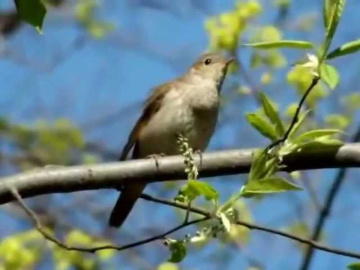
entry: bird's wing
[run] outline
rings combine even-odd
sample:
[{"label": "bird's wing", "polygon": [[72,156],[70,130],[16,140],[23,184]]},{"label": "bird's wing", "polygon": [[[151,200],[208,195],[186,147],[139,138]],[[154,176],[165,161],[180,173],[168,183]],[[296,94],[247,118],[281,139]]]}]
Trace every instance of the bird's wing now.
[{"label": "bird's wing", "polygon": [[134,145],[133,158],[138,158],[138,154],[137,143],[139,135],[141,131],[148,123],[153,116],[159,111],[160,107],[165,95],[172,88],[170,83],[165,84],[161,85],[154,89],[148,99],[146,100],[144,109],[141,116],[135,125],[130,134],[127,142],[122,151],[121,155],[119,159],[121,161],[126,159],[130,151]]}]

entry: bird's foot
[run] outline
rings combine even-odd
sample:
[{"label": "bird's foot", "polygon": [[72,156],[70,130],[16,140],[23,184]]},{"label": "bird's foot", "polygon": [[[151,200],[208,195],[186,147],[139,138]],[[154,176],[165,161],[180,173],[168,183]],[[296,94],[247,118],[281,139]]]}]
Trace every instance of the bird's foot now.
[{"label": "bird's foot", "polygon": [[157,169],[159,169],[160,165],[160,161],[159,163],[160,158],[165,156],[165,154],[161,153],[159,154],[152,154],[148,156],[147,157],[147,158],[151,158],[155,160],[155,164]]}]

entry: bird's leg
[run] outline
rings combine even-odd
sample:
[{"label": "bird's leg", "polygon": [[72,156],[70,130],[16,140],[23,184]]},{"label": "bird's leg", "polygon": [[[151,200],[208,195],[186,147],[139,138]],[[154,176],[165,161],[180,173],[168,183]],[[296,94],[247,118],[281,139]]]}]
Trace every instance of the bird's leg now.
[{"label": "bird's leg", "polygon": [[147,156],[146,158],[151,158],[155,160],[155,164],[157,169],[159,169],[160,164],[159,159],[160,161],[160,158],[165,156],[165,154],[161,153],[159,154],[152,154]]}]

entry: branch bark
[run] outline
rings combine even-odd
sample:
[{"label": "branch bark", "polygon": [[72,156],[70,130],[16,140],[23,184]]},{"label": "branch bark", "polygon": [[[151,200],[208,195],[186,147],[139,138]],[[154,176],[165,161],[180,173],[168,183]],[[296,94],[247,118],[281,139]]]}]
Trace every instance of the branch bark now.
[{"label": "branch bark", "polygon": [[[182,180],[186,178],[182,156],[163,157],[159,161],[159,167],[155,166],[155,162],[151,159],[133,160],[122,162],[66,167],[46,167],[15,175],[1,178],[0,181],[0,204],[4,204],[15,200],[8,187],[15,188],[23,198],[27,198],[44,194],[57,193],[64,193],[84,190],[88,190],[112,188],[118,188],[123,184],[127,184],[143,182],[150,183],[171,180]],[[284,157],[283,164],[286,166],[285,171],[306,170],[314,169],[360,167],[360,143],[353,143],[351,144],[346,144],[340,147],[325,147],[322,149],[315,149],[311,152],[302,152],[294,153]],[[210,177],[235,174],[247,173],[250,169],[253,150],[249,149],[243,150],[232,150],[207,153],[202,155],[202,163],[199,169],[200,177]],[[199,157],[196,157],[197,164],[199,164]]]}]

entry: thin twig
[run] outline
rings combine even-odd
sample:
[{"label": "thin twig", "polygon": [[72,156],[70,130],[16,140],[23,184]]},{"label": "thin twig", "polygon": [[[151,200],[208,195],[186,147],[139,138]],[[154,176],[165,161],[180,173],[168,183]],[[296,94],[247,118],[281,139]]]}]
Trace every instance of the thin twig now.
[{"label": "thin twig", "polygon": [[295,113],[293,117],[290,125],[282,138],[270,144],[266,149],[269,150],[282,143],[286,141],[288,138],[295,125],[298,121],[300,112],[303,105],[306,100],[306,99],[311,92],[312,90],[317,84],[320,79],[320,77],[318,76],[314,76],[310,85],[302,97],[298,105]]},{"label": "thin twig", "polygon": [[209,217],[204,217],[191,221],[185,222],[164,233],[139,241],[126,245],[122,246],[110,245],[105,245],[94,247],[87,248],[83,247],[73,246],[67,244],[56,238],[43,227],[35,212],[28,207],[23,200],[18,192],[15,188],[10,187],[9,189],[20,205],[23,209],[33,221],[37,229],[41,234],[44,238],[62,248],[71,251],[78,251],[83,252],[94,253],[101,250],[106,250],[111,249],[115,250],[120,251],[132,248],[149,243],[154,241],[163,239],[170,234],[190,225],[198,223],[209,219]]},{"label": "thin twig", "polygon": [[[360,254],[354,252],[333,248],[319,243],[315,241],[300,237],[296,235],[284,232],[274,229],[259,225],[239,220],[235,224],[240,225],[252,230],[257,230],[262,231],[281,236],[307,245],[320,250],[331,253],[341,255],[358,259],[360,259]],[[150,201],[162,204],[171,206],[185,210],[189,207],[185,204],[170,201],[153,197],[144,193],[140,198]],[[190,211],[199,214],[210,219],[215,217],[212,214],[200,208],[194,207],[190,207]]]},{"label": "thin twig", "polygon": [[[336,197],[340,190],[345,178],[346,178],[347,170],[346,168],[341,168],[338,172],[333,183],[328,192],[324,205],[321,210],[315,225],[313,233],[311,237],[312,241],[318,241],[320,237],[322,231],[325,225],[326,221],[334,202]],[[310,245],[306,250],[300,269],[305,270],[309,269],[314,254],[314,250]],[[360,140],[360,127],[352,139],[353,143]]]}]

